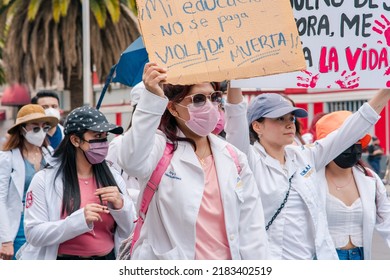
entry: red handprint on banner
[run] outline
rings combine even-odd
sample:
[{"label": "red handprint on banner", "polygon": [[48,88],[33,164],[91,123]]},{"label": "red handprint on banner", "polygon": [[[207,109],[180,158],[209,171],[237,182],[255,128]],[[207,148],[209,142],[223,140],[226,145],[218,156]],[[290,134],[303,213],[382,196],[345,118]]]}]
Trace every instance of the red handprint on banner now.
[{"label": "red handprint on banner", "polygon": [[390,21],[383,15],[381,15],[382,20],[383,18],[384,23],[380,22],[382,21],[376,20],[374,21],[376,25],[371,29],[377,33],[382,35],[383,34],[386,40],[386,43],[389,47],[390,45]]},{"label": "red handprint on banner", "polygon": [[300,87],[309,88],[315,88],[317,83],[319,79],[319,73],[313,76],[313,73],[310,72],[306,70],[302,70],[301,72],[307,75],[307,77],[299,76],[297,76],[297,80],[302,82],[297,82],[297,86]]},{"label": "red handprint on banner", "polygon": [[[359,85],[359,83],[360,77],[356,76],[357,74],[355,71],[349,74],[344,70],[341,75],[341,79],[335,81],[335,82],[340,88],[345,89],[353,89],[358,87]],[[330,87],[329,85],[328,88]]]}]

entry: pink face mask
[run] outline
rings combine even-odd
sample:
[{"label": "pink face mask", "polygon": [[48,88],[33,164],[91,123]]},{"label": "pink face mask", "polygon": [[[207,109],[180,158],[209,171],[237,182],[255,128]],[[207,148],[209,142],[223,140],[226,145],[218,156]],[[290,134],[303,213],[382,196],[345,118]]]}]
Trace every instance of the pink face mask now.
[{"label": "pink face mask", "polygon": [[219,117],[218,122],[215,128],[212,132],[213,134],[217,135],[222,132],[223,128],[224,130],[225,121],[225,117],[224,112],[223,110],[219,110]]},{"label": "pink face mask", "polygon": [[90,149],[86,151],[84,151],[84,153],[87,159],[90,164],[96,164],[100,163],[104,161],[108,153],[109,144],[107,140],[107,138],[103,139],[96,139],[88,141],[89,143]]},{"label": "pink face mask", "polygon": [[197,107],[192,104],[188,105],[188,111],[191,118],[187,121],[185,123],[188,128],[195,133],[200,136],[206,136],[214,130],[218,122],[219,118],[218,108],[211,102],[207,101],[203,106]]}]

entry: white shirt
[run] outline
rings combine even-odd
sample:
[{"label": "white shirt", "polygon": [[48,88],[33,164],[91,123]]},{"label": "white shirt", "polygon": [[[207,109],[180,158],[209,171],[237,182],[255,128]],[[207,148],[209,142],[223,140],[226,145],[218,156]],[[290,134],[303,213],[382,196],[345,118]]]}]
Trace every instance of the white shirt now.
[{"label": "white shirt", "polygon": [[[285,243],[292,245],[290,246],[284,246],[282,254],[282,259],[313,259],[315,256],[315,249],[313,235],[314,237],[314,227],[311,223],[307,223],[311,218],[307,207],[297,191],[293,188],[291,188],[288,199],[285,206],[286,207],[285,216],[285,226],[283,227],[284,231]],[[274,223],[282,223],[281,219],[276,219]]]},{"label": "white shirt", "polygon": [[336,248],[340,248],[345,247],[348,243],[350,238],[353,245],[357,247],[363,247],[363,209],[361,199],[359,198],[350,206],[345,205],[342,201],[328,192],[327,197],[326,207],[328,219],[329,230]]}]

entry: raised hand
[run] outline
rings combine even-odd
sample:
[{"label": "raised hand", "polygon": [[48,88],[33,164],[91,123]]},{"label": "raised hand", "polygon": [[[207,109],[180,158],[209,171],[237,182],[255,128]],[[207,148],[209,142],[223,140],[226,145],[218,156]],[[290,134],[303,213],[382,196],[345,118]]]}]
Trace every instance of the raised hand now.
[{"label": "raised hand", "polygon": [[144,70],[143,77],[143,81],[147,90],[157,95],[162,97],[164,96],[164,92],[162,88],[162,84],[166,81],[167,77],[167,70],[164,68],[158,66],[157,63],[151,62],[150,62],[145,65]]}]

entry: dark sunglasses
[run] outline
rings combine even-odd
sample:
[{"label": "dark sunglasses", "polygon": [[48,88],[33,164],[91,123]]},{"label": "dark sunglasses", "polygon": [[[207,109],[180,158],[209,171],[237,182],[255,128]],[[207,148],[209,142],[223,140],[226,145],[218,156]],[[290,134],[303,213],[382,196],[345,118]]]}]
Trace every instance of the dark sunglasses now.
[{"label": "dark sunglasses", "polygon": [[211,102],[215,103],[222,104],[222,100],[223,92],[221,91],[215,91],[208,95],[207,95],[199,93],[187,96],[184,98],[191,98],[192,102],[192,104],[196,107],[200,107],[205,105],[208,98]]},{"label": "dark sunglasses", "polygon": [[32,131],[35,133],[39,133],[41,130],[42,129],[44,133],[47,133],[51,128],[51,126],[46,126],[42,127],[36,126],[32,128]]}]

